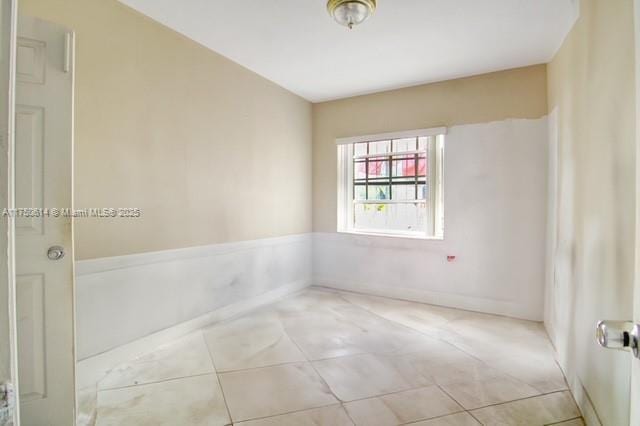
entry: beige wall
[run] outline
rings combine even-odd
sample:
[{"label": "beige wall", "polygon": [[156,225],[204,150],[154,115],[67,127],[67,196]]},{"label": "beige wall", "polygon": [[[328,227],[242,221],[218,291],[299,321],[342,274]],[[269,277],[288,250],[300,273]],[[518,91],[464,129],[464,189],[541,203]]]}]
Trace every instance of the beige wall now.
[{"label": "beige wall", "polygon": [[75,184],[76,207],[138,207],[143,210],[142,218],[105,220],[77,219],[76,224],[76,257],[85,259],[308,232],[311,228],[311,104],[230,61],[112,0],[21,0],[21,12],[62,24],[77,32]]},{"label": "beige wall", "polygon": [[[581,394],[583,386],[605,426],[629,424],[629,354],[599,349],[594,342],[594,325],[598,319],[631,319],[634,263],[635,195],[635,98],[633,2],[629,0],[583,0],[581,4],[581,16],[548,68],[549,110],[555,112],[557,124],[551,128],[551,140],[556,141],[552,188],[551,241],[551,257],[548,288],[546,324],[555,343],[568,378],[583,408],[589,405]],[[584,415],[596,416],[587,408]]]},{"label": "beige wall", "polygon": [[337,157],[335,138],[430,127],[488,122],[512,118],[539,118],[547,114],[546,74],[545,65],[540,65],[455,80],[317,104],[313,106],[313,226],[315,232],[336,232],[337,214]]}]

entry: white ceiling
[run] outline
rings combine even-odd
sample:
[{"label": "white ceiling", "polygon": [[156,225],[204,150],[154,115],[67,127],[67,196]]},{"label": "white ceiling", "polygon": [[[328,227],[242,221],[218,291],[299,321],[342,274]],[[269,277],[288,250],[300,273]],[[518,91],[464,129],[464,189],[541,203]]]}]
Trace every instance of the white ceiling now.
[{"label": "white ceiling", "polygon": [[368,21],[350,31],[334,22],[326,12],[326,0],[120,0],[125,4],[242,65],[262,76],[311,101],[316,102],[529,65],[549,62],[577,17],[578,0],[379,0],[377,13]]}]

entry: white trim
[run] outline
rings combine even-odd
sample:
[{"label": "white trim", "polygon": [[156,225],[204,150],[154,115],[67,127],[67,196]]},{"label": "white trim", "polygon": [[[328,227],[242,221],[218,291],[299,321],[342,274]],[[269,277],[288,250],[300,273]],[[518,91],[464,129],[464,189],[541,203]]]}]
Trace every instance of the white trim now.
[{"label": "white trim", "polygon": [[229,305],[196,318],[171,327],[102,353],[79,361],[77,365],[77,380],[78,390],[94,386],[111,370],[121,364],[153,351],[158,347],[171,342],[181,337],[216,323],[231,319],[277,301],[287,296],[297,293],[310,285],[308,281],[301,281],[285,285],[256,297]]},{"label": "white trim", "polygon": [[368,236],[378,237],[397,238],[402,238],[422,240],[428,240],[441,241],[445,238],[438,236],[427,236],[422,233],[413,233],[406,231],[390,231],[386,232],[379,230],[347,230],[345,231],[338,231],[339,234],[346,234]]},{"label": "white trim", "polygon": [[[416,251],[441,247],[444,243],[444,239],[434,238],[398,238],[394,235],[390,235],[375,233],[363,233],[357,232],[341,232],[331,233],[317,232],[313,234],[314,250],[313,255],[315,259],[318,256],[317,249],[318,244],[326,242],[336,244],[353,244],[360,247],[377,247],[381,245],[388,249],[396,249]],[[315,277],[318,271],[313,271]]]},{"label": "white trim", "polygon": [[444,136],[434,138],[436,139],[434,149],[435,164],[432,165],[434,176],[433,182],[436,184],[431,186],[434,188],[434,197],[436,201],[433,205],[433,224],[432,235],[437,238],[444,239],[444,224],[445,218],[444,214],[445,210],[444,201],[444,180],[445,148],[445,140]]},{"label": "white trim", "polygon": [[294,244],[306,241],[311,241],[311,234],[297,234],[294,235],[236,242],[224,243],[184,248],[134,254],[77,261],[75,267],[76,277],[114,270],[171,261],[209,256],[218,254],[222,254],[268,246],[287,244]]},{"label": "white trim", "polygon": [[352,185],[345,184],[345,182],[352,182],[352,173],[351,160],[353,152],[353,145],[339,145],[337,148],[337,199],[337,232],[349,231],[350,227],[350,221],[349,216],[353,209],[353,190]]},{"label": "white trim", "polygon": [[[439,128],[425,129],[360,137],[369,142],[371,137],[390,136],[392,140],[404,136],[413,138],[418,137],[428,137],[425,149],[397,153],[391,152],[371,154],[357,156],[353,156],[354,144],[358,138],[346,138],[341,141],[349,140],[349,143],[338,143],[337,148],[337,233],[365,234],[374,235],[380,234],[399,238],[444,239],[444,230],[435,225],[443,221],[444,209],[443,205],[444,201],[443,195],[444,139],[447,129],[443,127]],[[402,155],[423,154],[428,158],[429,162],[427,181],[434,190],[431,201],[421,199],[413,200],[354,200],[353,187],[353,159],[380,158],[390,162],[389,158]],[[354,224],[354,210],[357,205],[384,205],[386,204],[400,205],[405,204],[417,204],[421,209],[423,204],[426,211],[426,222],[423,230],[415,231],[408,231],[385,229],[376,230],[356,228]],[[387,182],[380,182],[381,186]]]},{"label": "white trim", "polygon": [[433,305],[503,316],[534,321],[539,321],[539,317],[529,316],[521,313],[526,312],[526,308],[519,303],[450,293],[399,287],[388,287],[376,286],[364,283],[341,281],[327,281],[314,277],[313,286],[318,286],[338,290],[348,291],[365,294]]},{"label": "white trim", "polygon": [[[65,69],[65,73],[71,73],[71,136],[70,161],[71,175],[69,192],[72,212],[75,208],[75,196],[73,188],[75,187],[75,124],[76,100],[75,102],[76,88],[76,33],[73,31],[67,31],[65,38],[65,57],[64,61]],[[72,285],[72,304],[73,350],[74,400],[74,410],[73,419],[78,419],[79,408],[77,374],[78,348],[77,341],[77,311],[76,302],[77,298],[76,293],[75,260],[74,259],[71,263]],[[69,250],[75,259],[75,218],[70,218],[70,231],[71,237]]]},{"label": "white trim", "polygon": [[[11,16],[10,20],[9,75],[8,100],[7,153],[7,208],[11,209],[15,208],[15,115],[17,56],[18,0],[8,0]],[[20,426],[20,408],[18,366],[17,319],[15,252],[15,218],[9,215],[7,234],[8,238],[7,245],[7,258],[8,274],[7,278],[8,292],[9,340],[11,378],[14,390],[13,423]]]},{"label": "white trim", "polygon": [[413,156],[417,154],[422,154],[427,155],[427,149],[426,149],[408,151],[392,152],[386,152],[370,154],[353,156],[353,159],[356,160],[371,158],[376,158],[387,159],[392,156],[396,161],[396,157],[409,156]]},{"label": "white trim", "polygon": [[356,204],[425,204],[428,202],[423,199],[409,200],[390,200],[386,199],[384,200],[354,200],[353,203]]},{"label": "white trim", "polygon": [[345,145],[363,142],[371,142],[395,139],[400,139],[416,137],[426,137],[447,134],[447,127],[437,127],[435,128],[421,129],[375,134],[350,137],[340,138],[336,139],[336,145]]},{"label": "white trim", "polygon": [[[560,363],[558,363],[566,379],[569,386],[569,391],[573,397],[587,426],[602,426],[602,423],[589,394],[583,384],[578,375],[574,375],[573,380],[570,380],[567,376],[568,369]],[[630,423],[631,426],[634,423]],[[558,356],[556,352],[556,357]]]}]

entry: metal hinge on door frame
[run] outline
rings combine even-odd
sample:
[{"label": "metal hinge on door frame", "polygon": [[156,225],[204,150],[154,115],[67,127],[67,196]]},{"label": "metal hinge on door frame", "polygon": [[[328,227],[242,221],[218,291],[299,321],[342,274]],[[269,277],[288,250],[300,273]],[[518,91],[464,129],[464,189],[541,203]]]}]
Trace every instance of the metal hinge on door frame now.
[{"label": "metal hinge on door frame", "polygon": [[65,73],[69,73],[72,69],[74,60],[73,56],[75,45],[74,33],[70,32],[65,34],[64,58],[64,62],[63,69]]},{"label": "metal hinge on door frame", "polygon": [[9,382],[5,382],[0,385],[0,425],[5,425],[12,421],[14,417],[15,403],[15,392],[13,384]]}]

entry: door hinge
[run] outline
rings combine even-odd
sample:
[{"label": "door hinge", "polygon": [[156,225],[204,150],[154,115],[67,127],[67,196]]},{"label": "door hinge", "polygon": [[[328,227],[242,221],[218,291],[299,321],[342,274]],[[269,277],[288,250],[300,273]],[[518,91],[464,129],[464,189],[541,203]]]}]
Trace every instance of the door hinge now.
[{"label": "door hinge", "polygon": [[15,392],[13,384],[9,382],[5,382],[0,385],[0,425],[4,425],[9,424],[13,420],[15,407]]},{"label": "door hinge", "polygon": [[65,35],[64,58],[64,62],[63,69],[65,73],[69,73],[72,69],[73,57],[74,41],[72,33],[66,33]]}]

